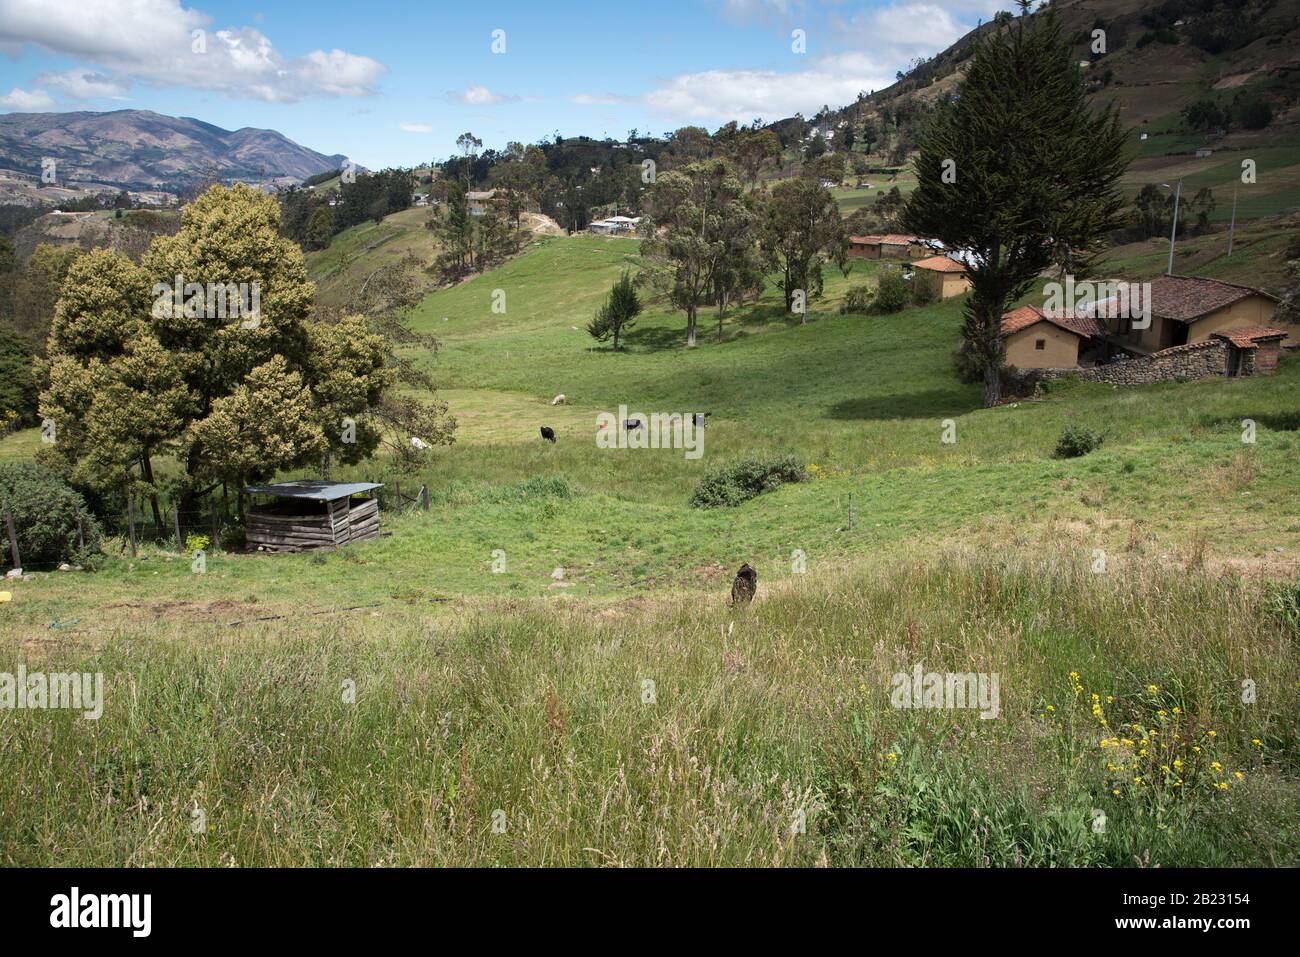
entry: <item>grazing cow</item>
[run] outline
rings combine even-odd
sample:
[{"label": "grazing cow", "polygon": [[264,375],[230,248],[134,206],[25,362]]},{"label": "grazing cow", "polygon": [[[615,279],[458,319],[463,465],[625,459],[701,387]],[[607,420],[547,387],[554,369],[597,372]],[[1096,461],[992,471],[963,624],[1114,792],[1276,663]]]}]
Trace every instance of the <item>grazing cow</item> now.
[{"label": "grazing cow", "polygon": [[552,407],[553,406],[566,403],[567,399],[565,394],[559,394],[554,397],[551,403]]},{"label": "grazing cow", "polygon": [[698,428],[703,428],[707,425],[706,421],[707,417],[711,416],[712,412],[706,412],[704,413],[695,413],[693,417],[694,425]]},{"label": "grazing cow", "polygon": [[641,420],[637,419],[627,419],[624,423],[625,430],[632,431],[639,429],[642,425]]},{"label": "grazing cow", "polygon": [[542,426],[540,430],[542,438],[553,443],[557,442],[554,430],[550,427]]},{"label": "grazing cow", "polygon": [[731,604],[750,603],[756,593],[757,581],[757,575],[756,570],[744,562],[733,580],[731,592]]}]

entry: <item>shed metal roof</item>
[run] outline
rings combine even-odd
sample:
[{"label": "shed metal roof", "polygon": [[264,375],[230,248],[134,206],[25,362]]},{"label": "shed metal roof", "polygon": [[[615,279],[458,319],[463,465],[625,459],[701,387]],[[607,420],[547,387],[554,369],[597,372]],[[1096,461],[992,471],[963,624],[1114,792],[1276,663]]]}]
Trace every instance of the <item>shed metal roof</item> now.
[{"label": "shed metal roof", "polygon": [[247,494],[267,495],[275,497],[305,499],[321,501],[332,501],[383,487],[381,483],[338,483],[306,479],[289,482],[263,485],[249,486],[242,490]]}]

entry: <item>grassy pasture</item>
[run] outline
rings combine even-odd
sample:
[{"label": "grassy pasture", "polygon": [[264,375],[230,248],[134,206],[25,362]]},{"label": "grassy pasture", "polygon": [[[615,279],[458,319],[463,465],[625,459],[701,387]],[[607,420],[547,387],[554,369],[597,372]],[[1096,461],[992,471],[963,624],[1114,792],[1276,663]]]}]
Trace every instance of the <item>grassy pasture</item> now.
[{"label": "grassy pasture", "polygon": [[[805,325],[782,312],[775,287],[729,314],[718,342],[716,316],[701,314],[700,346],[683,350],[682,317],[652,303],[618,354],[582,331],[607,288],[638,256],[634,239],[542,239],[505,267],[425,298],[414,323],[442,340],[426,362],[461,427],[417,474],[387,475],[381,462],[355,473],[432,489],[431,511],[387,515],[382,539],[323,556],[210,556],[206,575],[192,575],[188,560],[151,544],[132,562],[114,541],[102,572],[37,574],[0,607],[0,669],[103,671],[108,702],[101,721],[0,709],[0,862],[11,864],[1003,864],[1296,864],[1296,638],[1284,597],[1300,560],[1298,362],[1286,361],[1275,377],[1142,386],[1059,385],[1040,399],[987,411],[951,369],[961,303],[910,308],[893,316],[839,315],[849,285],[873,282],[881,263],[855,262],[848,278],[832,269]],[[1003,718],[982,722],[973,711],[900,711],[889,707],[889,677],[922,662],[927,669],[1000,673]],[[787,453],[816,464],[815,477],[727,510],[690,510],[685,501],[704,472],[744,456]],[[634,413],[713,411],[699,462],[673,450],[597,450],[594,415],[622,404]],[[1078,460],[1052,459],[1056,438],[1071,421],[1106,431],[1102,449]],[[731,574],[742,559],[760,568],[759,601],[743,612],[724,606]],[[34,430],[0,441],[0,457],[27,456],[40,445]],[[1115,266],[1144,269],[1156,246],[1121,250]],[[1146,748],[1100,742],[1156,729]],[[1090,713],[1091,694],[1100,695],[1109,729]],[[1257,422],[1256,443],[1241,442],[1244,418]],[[1257,684],[1257,702],[1240,701],[1245,678]],[[941,442],[943,419],[954,421],[957,443]],[[807,573],[794,574],[793,550],[807,553]],[[1104,834],[1091,831],[1094,808],[1108,816]],[[356,682],[355,704],[340,700],[344,680]],[[206,815],[206,834],[191,831],[194,809]],[[555,446],[538,438],[542,423],[557,429]],[[506,312],[492,312],[494,290],[505,292]],[[1181,786],[1160,768],[1184,765]]]}]

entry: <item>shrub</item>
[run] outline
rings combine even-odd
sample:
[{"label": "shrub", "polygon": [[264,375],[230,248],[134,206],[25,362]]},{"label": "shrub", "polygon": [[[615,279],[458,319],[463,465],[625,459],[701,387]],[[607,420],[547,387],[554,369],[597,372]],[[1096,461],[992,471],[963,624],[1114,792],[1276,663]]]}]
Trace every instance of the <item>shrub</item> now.
[{"label": "shrub", "polygon": [[1085,427],[1071,424],[1066,426],[1058,440],[1054,454],[1055,458],[1062,459],[1079,457],[1089,453],[1100,447],[1104,439],[1104,434]]},{"label": "shrub", "polygon": [[222,550],[228,552],[240,551],[245,545],[245,527],[240,524],[231,524],[222,527],[219,534],[219,543]]},{"label": "shrub", "polygon": [[840,309],[841,314],[862,314],[867,312],[871,306],[873,299],[872,289],[866,285],[856,285],[849,288]]},{"label": "shrub", "polygon": [[900,272],[896,270],[891,269],[884,272],[879,280],[874,301],[875,310],[884,313],[896,312],[902,309],[907,303],[909,295],[909,285]]},{"label": "shrub", "polygon": [[[85,562],[86,558],[98,552],[102,541],[101,529],[82,497],[53,472],[34,463],[18,462],[0,465],[0,511],[8,511],[15,523],[21,560],[27,564],[51,564],[67,561]],[[7,560],[10,550],[7,528],[0,520],[0,544]],[[85,551],[80,550],[78,538],[78,516],[81,520]]]},{"label": "shrub", "polygon": [[691,507],[706,508],[736,506],[762,493],[774,490],[786,482],[801,482],[808,478],[804,468],[792,455],[768,460],[748,459],[722,467],[706,476],[693,491],[690,501]]},{"label": "shrub", "polygon": [[205,535],[191,533],[186,536],[185,543],[185,550],[187,554],[192,554],[197,551],[207,551],[211,543],[210,537]]}]

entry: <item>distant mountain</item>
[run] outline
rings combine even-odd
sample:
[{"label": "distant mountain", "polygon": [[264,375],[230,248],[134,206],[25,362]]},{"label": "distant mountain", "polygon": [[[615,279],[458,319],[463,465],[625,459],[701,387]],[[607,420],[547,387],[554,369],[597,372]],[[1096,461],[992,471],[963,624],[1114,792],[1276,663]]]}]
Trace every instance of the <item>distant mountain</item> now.
[{"label": "distant mountain", "polygon": [[300,179],[339,168],[347,158],[341,155],[325,155],[295,143],[277,131],[243,128],[232,132],[193,118],[167,116],[149,111],[123,110],[110,112],[18,113],[0,115],[0,167],[40,176],[42,159],[55,158],[59,185],[97,183],[135,190],[183,190],[186,186],[214,178],[226,180]]}]

